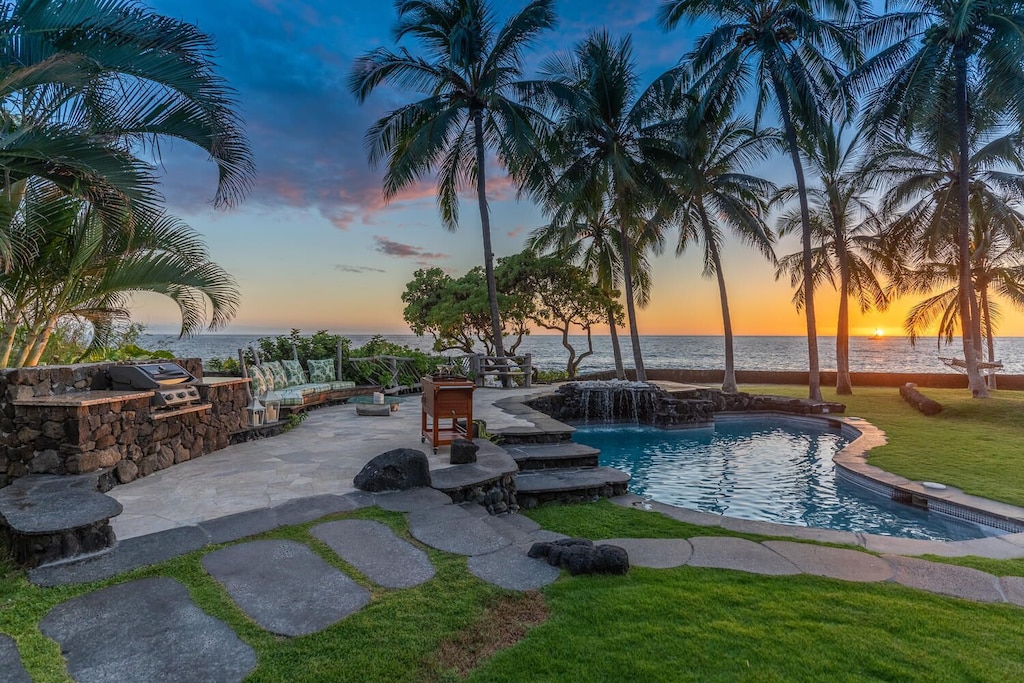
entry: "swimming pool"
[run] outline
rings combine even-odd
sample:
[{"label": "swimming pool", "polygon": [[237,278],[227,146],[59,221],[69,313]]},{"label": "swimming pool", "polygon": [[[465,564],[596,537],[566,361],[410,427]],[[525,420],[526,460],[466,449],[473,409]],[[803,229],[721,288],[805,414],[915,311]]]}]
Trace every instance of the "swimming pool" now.
[{"label": "swimming pool", "polygon": [[739,518],[884,535],[933,540],[964,540],[996,534],[997,530],[891,501],[837,477],[832,458],[849,440],[837,430],[775,419],[743,418],[718,421],[712,429],[662,430],[654,427],[618,424],[577,427],[574,440],[601,450],[600,464],[624,470],[632,475],[630,490],[658,501],[682,507]]}]

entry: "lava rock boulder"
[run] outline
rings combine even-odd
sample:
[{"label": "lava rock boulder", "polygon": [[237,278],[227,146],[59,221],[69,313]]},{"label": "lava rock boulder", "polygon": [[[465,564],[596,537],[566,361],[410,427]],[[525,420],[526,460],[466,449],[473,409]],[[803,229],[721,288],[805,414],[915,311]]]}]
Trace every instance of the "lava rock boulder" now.
[{"label": "lava rock boulder", "polygon": [[550,565],[567,569],[572,575],[601,573],[625,575],[629,570],[629,561],[627,551],[621,547],[607,544],[595,546],[591,540],[579,538],[571,538],[550,542],[539,542],[532,545],[528,553],[531,558],[546,558]]},{"label": "lava rock boulder", "polygon": [[422,451],[402,448],[389,451],[375,457],[366,464],[353,480],[354,487],[364,491],[373,492],[392,490],[404,490],[414,488],[432,486],[427,456]]}]

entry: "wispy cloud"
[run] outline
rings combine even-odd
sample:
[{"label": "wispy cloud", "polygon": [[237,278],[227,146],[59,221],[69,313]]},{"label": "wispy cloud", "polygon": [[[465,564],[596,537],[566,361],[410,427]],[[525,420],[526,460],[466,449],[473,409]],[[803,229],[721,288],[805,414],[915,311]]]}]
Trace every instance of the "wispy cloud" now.
[{"label": "wispy cloud", "polygon": [[393,257],[414,260],[419,264],[424,265],[431,265],[430,261],[438,259],[444,259],[450,257],[445,253],[426,252],[422,248],[411,245],[400,243],[381,236],[375,236],[374,239],[377,245],[375,249],[381,253]]},{"label": "wispy cloud", "polygon": [[345,264],[336,264],[334,269],[348,273],[365,273],[369,272],[384,273],[387,272],[383,269],[367,266],[356,266]]}]

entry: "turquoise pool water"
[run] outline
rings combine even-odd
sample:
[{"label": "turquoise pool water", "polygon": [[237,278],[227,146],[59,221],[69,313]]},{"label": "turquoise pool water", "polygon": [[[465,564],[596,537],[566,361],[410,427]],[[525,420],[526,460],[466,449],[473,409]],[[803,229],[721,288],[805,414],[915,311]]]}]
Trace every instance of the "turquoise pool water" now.
[{"label": "turquoise pool water", "polygon": [[848,442],[838,431],[760,419],[719,421],[714,428],[671,431],[646,426],[622,425],[578,426],[574,440],[601,450],[600,464],[629,472],[632,476],[630,491],[671,505],[739,518],[884,535],[935,540],[964,540],[991,535],[999,531],[891,501],[836,477],[832,457]]}]

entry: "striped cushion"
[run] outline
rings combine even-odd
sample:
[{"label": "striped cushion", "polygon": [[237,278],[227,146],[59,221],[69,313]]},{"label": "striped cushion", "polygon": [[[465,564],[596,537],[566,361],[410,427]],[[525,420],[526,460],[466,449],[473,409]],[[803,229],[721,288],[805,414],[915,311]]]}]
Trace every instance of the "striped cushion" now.
[{"label": "striped cushion", "polygon": [[291,389],[285,389],[268,393],[266,399],[280,401],[281,405],[292,406],[302,405],[304,401],[304,397],[299,391]]},{"label": "striped cushion", "polygon": [[340,380],[329,382],[331,390],[336,390],[354,388],[356,385],[354,381]]}]

